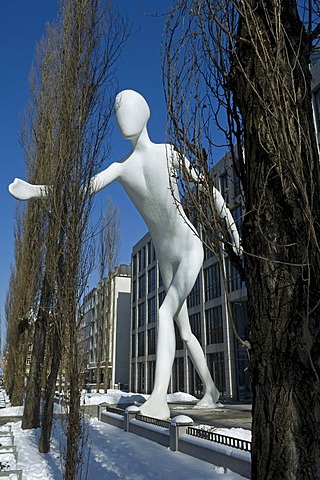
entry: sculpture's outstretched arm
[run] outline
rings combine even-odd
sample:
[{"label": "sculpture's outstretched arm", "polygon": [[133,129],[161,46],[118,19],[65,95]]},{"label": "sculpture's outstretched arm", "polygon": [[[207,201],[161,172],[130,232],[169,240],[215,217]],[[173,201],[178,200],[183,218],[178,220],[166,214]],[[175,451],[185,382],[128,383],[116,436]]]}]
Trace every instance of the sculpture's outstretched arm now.
[{"label": "sculpture's outstretched arm", "polygon": [[107,186],[120,177],[123,168],[123,164],[114,162],[108,168],[94,176],[90,181],[89,186],[89,191],[90,195],[93,195]]},{"label": "sculpture's outstretched arm", "polygon": [[[9,191],[16,199],[21,200],[28,200],[32,198],[37,198],[46,197],[48,194],[48,187],[44,185],[33,185],[19,178],[15,178],[13,182],[8,186]],[[89,187],[89,192],[91,196],[108,185],[118,178],[120,177],[121,164],[118,163],[114,163],[107,168],[107,169],[96,175],[90,180]]]},{"label": "sculpture's outstretched arm", "polygon": [[[240,237],[235,222],[229,209],[226,204],[224,199],[219,190],[213,187],[213,192],[216,210],[219,217],[223,219],[226,223],[227,229],[231,236],[233,249],[236,254],[240,256],[243,252],[242,248],[240,244]],[[192,179],[196,184],[200,184],[200,188],[202,187],[201,185],[202,175],[194,169],[187,158],[183,158],[184,166],[188,172]],[[175,153],[174,163],[175,167],[179,165],[178,155]]]},{"label": "sculpture's outstretched arm", "polygon": [[226,204],[224,199],[219,190],[213,187],[213,192],[215,203],[215,207],[218,214],[226,223],[227,229],[230,234],[232,238],[232,246],[235,253],[240,256],[243,252],[242,248],[240,244],[240,239],[236,224],[229,209]]},{"label": "sculpture's outstretched arm", "polygon": [[21,200],[28,200],[32,198],[38,198],[47,196],[48,190],[46,186],[42,185],[33,185],[19,178],[15,178],[13,182],[8,187],[9,191],[16,199]]}]

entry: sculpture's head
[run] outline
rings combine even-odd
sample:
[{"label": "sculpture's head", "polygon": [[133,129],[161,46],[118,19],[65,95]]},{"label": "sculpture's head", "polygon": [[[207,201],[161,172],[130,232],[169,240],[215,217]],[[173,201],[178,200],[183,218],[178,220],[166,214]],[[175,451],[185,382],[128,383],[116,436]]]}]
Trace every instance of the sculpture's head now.
[{"label": "sculpture's head", "polygon": [[116,118],[119,129],[124,138],[129,139],[139,136],[145,127],[150,116],[150,109],[145,99],[138,93],[132,90],[124,90],[116,96],[115,104]]}]

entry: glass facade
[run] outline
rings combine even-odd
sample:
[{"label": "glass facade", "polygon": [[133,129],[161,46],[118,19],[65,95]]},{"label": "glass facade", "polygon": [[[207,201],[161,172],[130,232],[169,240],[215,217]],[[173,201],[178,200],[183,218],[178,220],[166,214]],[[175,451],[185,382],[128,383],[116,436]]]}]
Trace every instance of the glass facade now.
[{"label": "glass facade", "polygon": [[204,270],[205,288],[205,300],[206,302],[221,296],[221,285],[220,268],[219,264],[213,264]]},{"label": "glass facade", "polygon": [[155,291],[156,289],[156,268],[154,267],[148,271],[148,293],[151,293]]},{"label": "glass facade", "polygon": [[150,297],[152,298],[148,299],[148,323],[153,323],[156,321],[157,315],[156,297]]},{"label": "glass facade", "polygon": [[200,304],[201,298],[200,278],[199,276],[198,276],[195,283],[193,288],[187,299],[188,308],[190,308]]},{"label": "glass facade", "polygon": [[155,328],[152,328],[147,331],[148,333],[148,355],[154,355],[156,351],[156,332]]},{"label": "glass facade", "polygon": [[207,344],[214,344],[223,343],[224,339],[223,330],[222,305],[218,305],[218,306],[208,309],[205,312],[206,322],[206,326]]}]

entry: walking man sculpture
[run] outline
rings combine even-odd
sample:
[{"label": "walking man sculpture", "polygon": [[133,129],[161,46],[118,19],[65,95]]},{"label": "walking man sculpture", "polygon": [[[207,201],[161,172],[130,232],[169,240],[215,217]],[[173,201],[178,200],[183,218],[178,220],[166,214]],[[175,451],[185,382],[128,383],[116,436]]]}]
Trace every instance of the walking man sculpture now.
[{"label": "walking man sculpture", "polygon": [[[115,105],[117,123],[123,137],[132,142],[132,152],[121,161],[113,163],[105,170],[93,177],[90,182],[90,190],[93,195],[116,180],[121,184],[147,224],[153,241],[166,293],[164,300],[159,310],[159,322],[157,344],[157,357],[153,392],[141,408],[142,414],[162,419],[169,419],[170,413],[166,399],[175,353],[175,341],[174,320],[177,325],[204,386],[204,396],[197,404],[201,406],[215,404],[220,396],[210,374],[201,345],[191,331],[188,315],[186,300],[195,282],[203,262],[203,247],[183,211],[178,211],[173,197],[179,198],[178,186],[169,178],[172,171],[179,168],[179,158],[172,146],[165,144],[154,144],[150,139],[147,132],[147,122],[150,116],[148,104],[140,94],[131,90],[125,90],[117,95]],[[9,187],[9,191],[18,199],[25,200],[46,195],[47,186],[32,185],[19,179],[15,180]],[[239,237],[232,217],[220,193],[214,190],[217,214],[224,219],[231,234],[234,250],[240,254]]]}]

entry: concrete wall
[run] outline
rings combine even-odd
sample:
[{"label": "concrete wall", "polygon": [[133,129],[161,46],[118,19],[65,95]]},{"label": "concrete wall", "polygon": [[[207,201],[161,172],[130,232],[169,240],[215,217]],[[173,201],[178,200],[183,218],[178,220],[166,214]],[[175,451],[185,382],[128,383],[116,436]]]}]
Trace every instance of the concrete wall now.
[{"label": "concrete wall", "polygon": [[251,464],[251,458],[250,453],[233,448],[224,446],[210,441],[184,434],[179,437],[179,451],[207,462],[219,466],[226,467],[234,472],[247,478],[250,478]]},{"label": "concrete wall", "polygon": [[145,423],[138,420],[134,419],[130,421],[130,429],[129,431],[149,440],[153,441],[162,445],[166,447],[170,447],[170,434],[169,429],[162,428],[155,425]]},{"label": "concrete wall", "polygon": [[120,415],[114,413],[103,411],[105,412],[101,412],[101,416],[100,420],[105,423],[107,423],[110,425],[112,425],[122,429],[124,428],[124,417]]}]

